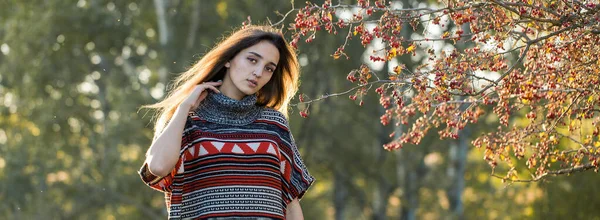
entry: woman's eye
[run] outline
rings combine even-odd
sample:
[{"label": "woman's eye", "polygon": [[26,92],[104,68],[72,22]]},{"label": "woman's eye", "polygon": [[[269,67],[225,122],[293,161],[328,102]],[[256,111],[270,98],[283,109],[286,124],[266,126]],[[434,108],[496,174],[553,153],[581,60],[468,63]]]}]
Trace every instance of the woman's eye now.
[{"label": "woman's eye", "polygon": [[273,71],[274,73],[274,69],[269,67],[265,68],[267,69],[267,71],[272,73]]},{"label": "woman's eye", "polygon": [[256,59],[252,58],[248,58],[249,61],[253,63],[256,63],[258,61]]}]

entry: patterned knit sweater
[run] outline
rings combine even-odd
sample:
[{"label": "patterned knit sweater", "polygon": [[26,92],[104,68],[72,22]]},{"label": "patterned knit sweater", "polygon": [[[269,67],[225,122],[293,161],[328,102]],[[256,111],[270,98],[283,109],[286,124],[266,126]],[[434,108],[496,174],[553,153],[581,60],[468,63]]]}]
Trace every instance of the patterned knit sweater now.
[{"label": "patterned knit sweater", "polygon": [[148,171],[147,164],[143,165],[139,173],[143,181],[152,188],[164,192],[167,207],[170,219],[285,219],[286,205],[295,198],[301,198],[314,180],[305,166],[296,147],[286,119],[283,114],[273,109],[255,106],[257,96],[247,96],[242,100],[238,101],[221,94],[211,92],[195,111],[189,113],[183,134],[179,160],[171,173],[164,177],[157,177]]}]

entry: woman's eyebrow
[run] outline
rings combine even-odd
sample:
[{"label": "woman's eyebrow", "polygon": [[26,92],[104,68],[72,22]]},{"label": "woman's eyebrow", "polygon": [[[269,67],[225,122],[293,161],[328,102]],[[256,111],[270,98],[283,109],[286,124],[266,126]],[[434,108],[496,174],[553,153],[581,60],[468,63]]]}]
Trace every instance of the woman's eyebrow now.
[{"label": "woman's eyebrow", "polygon": [[[261,59],[263,59],[263,56],[255,52],[248,52],[260,58]],[[275,67],[278,65],[273,62],[268,62],[271,64],[275,66]]]}]

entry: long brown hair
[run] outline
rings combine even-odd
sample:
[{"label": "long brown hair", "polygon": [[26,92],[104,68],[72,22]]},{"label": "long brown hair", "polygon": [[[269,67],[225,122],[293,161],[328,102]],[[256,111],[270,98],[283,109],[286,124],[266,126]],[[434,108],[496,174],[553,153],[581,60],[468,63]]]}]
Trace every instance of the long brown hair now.
[{"label": "long brown hair", "polygon": [[282,33],[278,30],[268,26],[247,26],[234,31],[230,36],[225,38],[213,48],[190,68],[175,79],[172,89],[162,101],[151,105],[143,106],[147,108],[156,109],[155,137],[160,134],[168,122],[172,117],[177,108],[190,93],[196,85],[203,82],[212,81],[223,80],[226,72],[225,64],[229,61],[242,50],[252,46],[262,41],[267,41],[271,43],[278,49],[280,56],[278,64],[270,80],[257,94],[258,98],[257,105],[273,108],[283,113],[287,118],[287,108],[290,101],[298,89],[299,67],[296,54],[292,47],[285,40]]}]

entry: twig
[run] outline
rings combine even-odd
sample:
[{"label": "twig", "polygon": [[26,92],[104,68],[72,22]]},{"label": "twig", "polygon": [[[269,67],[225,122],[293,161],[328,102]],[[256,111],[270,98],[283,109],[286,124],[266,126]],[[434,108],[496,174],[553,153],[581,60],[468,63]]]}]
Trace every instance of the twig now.
[{"label": "twig", "polygon": [[[486,86],[486,87],[471,96],[477,96],[483,93],[490,88],[494,86],[497,86],[500,81],[511,73],[516,67],[522,61],[526,55],[529,49],[531,44],[527,44],[527,45],[521,55],[511,68],[508,70],[503,74],[493,83]],[[469,94],[465,94],[463,95],[467,95]]]},{"label": "twig", "polygon": [[391,80],[377,80],[379,81],[374,81],[364,84],[356,86],[348,90],[343,92],[330,94],[324,95],[316,99],[312,99],[308,101],[295,103],[296,104],[290,104],[290,106],[296,106],[300,104],[310,104],[314,102],[320,101],[327,98],[337,96],[344,95],[349,93],[357,89],[362,88],[369,86],[371,86],[378,83],[390,83],[401,82],[398,80],[393,81]]},{"label": "twig", "polygon": [[272,26],[277,26],[282,23],[284,22],[288,15],[294,11],[295,11],[299,9],[295,9],[292,4],[292,9],[291,9],[285,14],[281,20],[276,23],[271,25]]},{"label": "twig", "polygon": [[556,125],[564,116],[572,107],[578,100],[580,98],[581,94],[578,94],[565,111],[562,112],[560,116],[556,119],[552,125],[548,130],[548,131],[552,131]]}]

